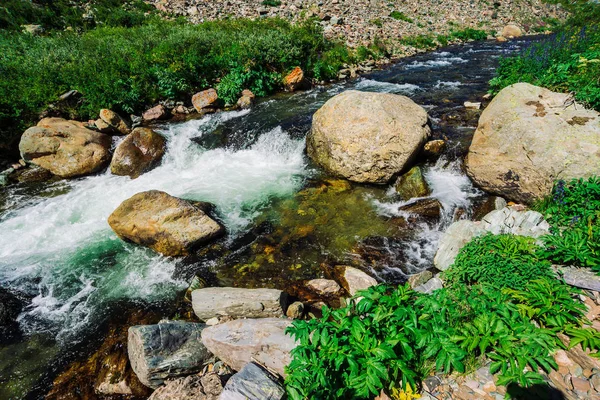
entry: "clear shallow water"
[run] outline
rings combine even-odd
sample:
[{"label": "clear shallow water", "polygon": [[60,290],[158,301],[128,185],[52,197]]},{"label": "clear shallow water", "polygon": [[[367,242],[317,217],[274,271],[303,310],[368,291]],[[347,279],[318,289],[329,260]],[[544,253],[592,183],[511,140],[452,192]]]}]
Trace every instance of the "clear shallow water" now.
[{"label": "clear shallow water", "polygon": [[[463,101],[480,99],[486,89],[499,55],[516,51],[523,42],[498,43],[482,42],[416,56],[352,82],[316,88],[306,92],[278,95],[262,101],[250,111],[222,113],[182,123],[166,124],[157,128],[167,139],[168,150],[160,166],[134,180],[105,173],[77,180],[59,182],[36,188],[13,187],[2,195],[0,221],[0,286],[30,299],[18,321],[25,336],[15,344],[3,346],[6,355],[32,343],[44,343],[40,358],[30,357],[31,364],[53,364],[65,359],[64,348],[71,348],[86,338],[114,312],[113,304],[127,302],[139,307],[161,301],[172,301],[187,285],[190,276],[201,271],[210,272],[219,284],[285,287],[289,282],[323,275],[320,263],[351,263],[369,268],[382,280],[401,281],[405,275],[430,267],[439,237],[458,209],[468,212],[482,197],[462,172],[460,158],[467,147],[479,114],[464,111]],[[450,145],[444,157],[435,164],[424,164],[426,179],[445,209],[439,222],[415,221],[409,224],[397,224],[398,217],[406,217],[390,188],[342,184],[325,176],[309,162],[304,153],[304,138],[309,128],[312,114],[329,98],[347,89],[405,94],[426,108],[431,116],[435,138],[447,137]],[[221,250],[182,260],[171,259],[119,240],[107,224],[108,215],[124,200],[138,192],[152,189],[163,190],[176,197],[213,202],[230,235],[219,245]],[[0,362],[0,398],[22,398],[33,387],[46,385],[51,377],[43,368],[18,368],[6,358]],[[7,387],[25,374],[27,383],[15,390]]]}]

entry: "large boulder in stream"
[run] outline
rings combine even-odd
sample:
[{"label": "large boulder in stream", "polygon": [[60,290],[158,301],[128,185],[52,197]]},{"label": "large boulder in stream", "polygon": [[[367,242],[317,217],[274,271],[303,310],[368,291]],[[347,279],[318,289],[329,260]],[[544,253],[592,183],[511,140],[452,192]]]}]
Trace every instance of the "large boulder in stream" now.
[{"label": "large boulder in stream", "polygon": [[428,116],[426,111],[407,97],[393,94],[364,92],[349,90],[330,99],[314,114],[312,128],[307,138],[307,153],[314,161],[330,173],[357,182],[385,184],[395,175],[408,168],[429,137],[431,132],[428,123]]},{"label": "large boulder in stream", "polygon": [[148,171],[160,161],[165,151],[165,140],[162,136],[148,128],[135,128],[116,148],[110,166],[111,172],[116,175],[126,175],[132,178],[136,178],[144,172]]},{"label": "large boulder in stream", "polygon": [[200,320],[206,321],[214,317],[228,316],[234,318],[252,318],[279,317],[283,316],[287,300],[287,295],[282,291],[275,289],[250,289],[227,287],[212,287],[194,290],[192,293],[192,306],[195,313]]},{"label": "large boulder in stream", "polygon": [[41,167],[62,178],[68,178],[90,174],[98,171],[105,167],[110,160],[111,136],[88,129],[80,122],[67,120],[60,118],[44,118],[35,126],[28,129],[23,133],[19,146],[21,157],[25,160]]},{"label": "large boulder in stream", "polygon": [[166,380],[189,375],[200,371],[207,360],[211,357],[211,353],[206,349],[201,340],[201,332],[205,328],[204,324],[179,321],[162,321],[154,325],[141,325],[129,327],[127,345],[129,359],[133,370],[141,382],[148,387],[156,388],[162,385]]},{"label": "large boulder in stream", "polygon": [[586,108],[574,102],[568,94],[558,93],[526,83],[518,83],[502,90],[482,113],[466,159],[467,173],[475,183],[485,191],[517,201],[529,203],[550,193],[554,182],[559,179],[583,178],[600,174],[600,113]]},{"label": "large boulder in stream", "polygon": [[254,360],[283,376],[285,367],[291,360],[291,351],[296,345],[295,341],[289,336],[285,334],[285,330],[292,324],[290,320],[275,318],[261,318],[259,319],[243,319],[231,321],[206,328],[202,331],[202,340],[207,349],[233,369],[239,371],[246,365]]},{"label": "large boulder in stream", "polygon": [[177,256],[186,255],[201,245],[224,234],[224,228],[206,213],[210,205],[206,203],[189,201],[174,197],[162,191],[152,190],[139,193],[124,201],[108,218],[108,222],[111,227],[120,238],[149,247],[158,252],[168,256]]}]

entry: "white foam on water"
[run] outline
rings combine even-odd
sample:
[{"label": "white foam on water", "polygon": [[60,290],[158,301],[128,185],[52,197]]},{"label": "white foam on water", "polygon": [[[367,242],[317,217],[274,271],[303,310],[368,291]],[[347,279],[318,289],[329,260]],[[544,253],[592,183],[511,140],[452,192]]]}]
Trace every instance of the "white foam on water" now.
[{"label": "white foam on water", "polygon": [[[414,231],[413,239],[403,244],[403,252],[407,258],[403,269],[410,273],[415,273],[433,266],[432,261],[438,246],[439,241],[445,230],[453,221],[455,213],[458,209],[469,211],[472,205],[473,199],[481,193],[474,187],[469,179],[461,170],[461,164],[459,160],[448,163],[444,158],[440,158],[435,165],[424,169],[424,177],[432,192],[428,198],[436,198],[442,205],[442,214],[438,223],[432,225],[425,223],[420,223],[413,227]],[[400,209],[404,205],[417,201],[424,198],[414,198],[407,201],[392,201],[388,202],[373,200],[374,205],[380,215],[388,217],[409,217],[408,213]],[[392,186],[387,192],[388,196],[395,196],[395,190]]]},{"label": "white foam on water", "polygon": [[293,140],[279,127],[263,134],[254,144],[243,150],[218,149],[205,150],[191,139],[210,134],[219,123],[248,114],[247,110],[210,115],[202,119],[168,126],[161,132],[167,140],[167,150],[161,165],[133,180],[128,177],[114,176],[109,172],[68,182],[70,192],[51,198],[40,198],[35,202],[8,213],[0,223],[0,283],[29,291],[35,299],[20,317],[24,329],[36,331],[46,326],[65,332],[87,322],[97,305],[108,299],[129,298],[151,300],[181,288],[185,283],[172,278],[176,262],[145,248],[128,244],[118,239],[107,223],[107,218],[121,202],[137,193],[148,190],[161,190],[178,197],[213,202],[230,235],[234,236],[249,224],[257,213],[274,198],[292,194],[300,187],[307,173],[303,140]]},{"label": "white foam on water", "polygon": [[396,94],[400,93],[409,95],[421,89],[418,85],[408,83],[400,84],[388,82],[384,82],[367,79],[362,79],[356,84],[355,88],[359,90],[368,91],[372,91],[382,93],[392,93]]},{"label": "white foam on water", "polygon": [[436,84],[433,86],[435,89],[439,89],[448,88],[454,89],[459,87],[462,86],[462,83],[457,81],[442,81],[438,80]]}]

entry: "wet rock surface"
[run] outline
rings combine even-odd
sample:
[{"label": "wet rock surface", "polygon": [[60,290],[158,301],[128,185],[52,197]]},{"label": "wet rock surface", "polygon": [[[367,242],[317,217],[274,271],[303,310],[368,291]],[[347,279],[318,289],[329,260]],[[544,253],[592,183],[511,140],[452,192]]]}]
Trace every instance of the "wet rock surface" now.
[{"label": "wet rock surface", "polygon": [[143,173],[149,170],[159,162],[164,154],[166,141],[162,136],[150,129],[146,128],[135,128],[124,140],[119,143],[115,150],[110,166],[111,172],[116,175],[124,175],[136,178]]},{"label": "wet rock surface", "polygon": [[166,380],[199,372],[205,362],[210,358],[211,354],[203,344],[201,340],[201,333],[205,328],[205,324],[179,321],[164,321],[154,325],[133,326],[129,328],[127,341],[129,358],[133,370],[141,382],[148,387],[156,388],[163,384]]},{"label": "wet rock surface", "polygon": [[158,387],[147,400],[217,400],[223,389],[221,379],[217,373],[209,373],[205,375],[191,375],[167,381],[164,386]]}]

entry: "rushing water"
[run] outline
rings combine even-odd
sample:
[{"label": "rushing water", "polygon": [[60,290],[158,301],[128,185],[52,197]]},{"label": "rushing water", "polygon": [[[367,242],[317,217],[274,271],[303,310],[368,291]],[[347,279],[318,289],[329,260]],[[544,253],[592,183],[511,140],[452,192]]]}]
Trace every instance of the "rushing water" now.
[{"label": "rushing water", "polygon": [[[281,94],[262,101],[249,111],[224,112],[181,123],[168,123],[156,128],[167,140],[167,152],[160,166],[134,180],[105,173],[76,180],[9,188],[0,198],[0,286],[29,299],[18,320],[23,336],[0,348],[0,398],[38,397],[48,383],[50,366],[60,364],[69,350],[85,339],[125,301],[131,308],[174,299],[197,273],[203,274],[221,285],[285,287],[295,281],[324,275],[320,264],[349,263],[368,268],[382,280],[401,281],[405,275],[429,268],[441,233],[459,209],[467,214],[482,197],[462,172],[460,157],[467,147],[479,114],[464,111],[464,100],[478,101],[485,92],[499,56],[517,50],[524,42],[480,42],[416,56],[352,82],[332,85],[294,94]],[[434,196],[443,204],[443,215],[438,222],[416,220],[401,224],[397,220],[408,216],[398,208],[407,202],[398,202],[390,188],[349,184],[326,176],[309,162],[304,153],[304,138],[310,126],[311,116],[327,99],[347,89],[405,94],[426,108],[432,118],[434,138],[447,137],[450,147],[435,164],[424,164],[425,176]],[[107,224],[108,215],[123,201],[139,191],[159,189],[178,197],[213,202],[229,236],[209,251],[181,260],[160,256],[150,250],[120,241]]]}]

